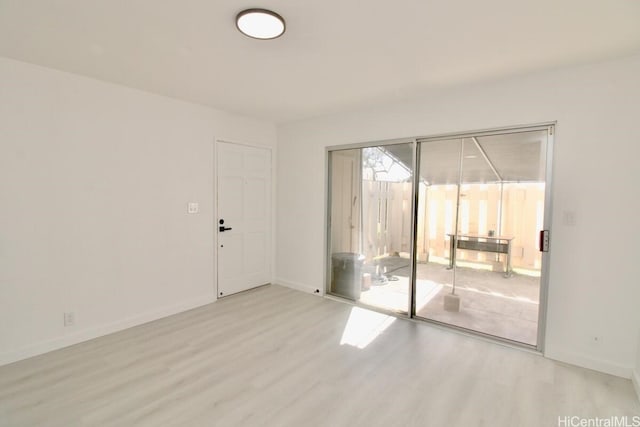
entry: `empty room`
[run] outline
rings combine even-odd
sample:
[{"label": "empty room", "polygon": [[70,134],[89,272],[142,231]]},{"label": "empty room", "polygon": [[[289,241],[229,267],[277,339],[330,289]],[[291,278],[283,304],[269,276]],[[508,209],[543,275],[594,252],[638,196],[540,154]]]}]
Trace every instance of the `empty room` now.
[{"label": "empty room", "polygon": [[460,1],[338,2],[162,0],[158,1],[0,0],[0,427],[151,426],[625,426],[640,426],[640,228],[635,225],[640,207],[640,1]]}]

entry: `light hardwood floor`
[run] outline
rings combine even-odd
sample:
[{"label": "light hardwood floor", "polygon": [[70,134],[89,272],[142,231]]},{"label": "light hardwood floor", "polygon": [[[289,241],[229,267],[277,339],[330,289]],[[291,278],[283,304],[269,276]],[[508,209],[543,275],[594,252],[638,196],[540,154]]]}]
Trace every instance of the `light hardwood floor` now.
[{"label": "light hardwood floor", "polygon": [[[386,319],[387,329],[365,346],[367,340],[359,340],[360,347],[341,343],[346,335],[353,336],[353,306],[276,286],[267,286],[171,317],[0,368],[0,425],[5,426],[306,426],[558,426],[558,416],[603,417],[640,415],[640,407],[630,381],[551,361],[540,356],[406,320]],[[373,323],[380,322],[380,315],[374,315]]]}]

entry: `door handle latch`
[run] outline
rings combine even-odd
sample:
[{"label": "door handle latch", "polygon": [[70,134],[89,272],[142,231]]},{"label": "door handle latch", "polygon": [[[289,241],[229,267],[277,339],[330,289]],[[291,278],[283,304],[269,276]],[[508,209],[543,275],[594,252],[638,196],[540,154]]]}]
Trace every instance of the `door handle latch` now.
[{"label": "door handle latch", "polygon": [[548,252],[549,250],[550,238],[549,234],[550,234],[549,230],[541,230],[539,236],[539,248],[540,252]]},{"label": "door handle latch", "polygon": [[232,228],[230,227],[219,226],[219,232],[223,232],[225,231],[232,230]]}]

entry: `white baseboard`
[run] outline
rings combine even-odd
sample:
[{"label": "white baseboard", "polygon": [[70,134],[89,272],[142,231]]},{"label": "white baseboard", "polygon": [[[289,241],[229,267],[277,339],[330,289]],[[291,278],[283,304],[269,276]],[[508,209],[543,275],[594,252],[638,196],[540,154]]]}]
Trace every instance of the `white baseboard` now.
[{"label": "white baseboard", "polygon": [[205,305],[216,301],[216,295],[208,295],[198,298],[153,310],[121,320],[93,327],[62,336],[40,342],[15,350],[3,353],[0,353],[0,366],[15,362],[69,346],[93,339],[169,316]]},{"label": "white baseboard", "polygon": [[594,358],[580,354],[561,351],[547,351],[544,356],[551,359],[561,362],[585,368],[605,373],[619,377],[629,379],[632,377],[632,368],[609,361]]},{"label": "white baseboard", "polygon": [[634,386],[635,391],[638,398],[640,401],[640,372],[637,371],[639,370],[634,370],[632,374],[632,382]]},{"label": "white baseboard", "polygon": [[[310,285],[303,284],[285,279],[281,278],[276,278],[274,283],[293,289],[308,293],[323,296],[324,292],[322,288],[317,288]],[[320,292],[316,292],[317,289]]]}]

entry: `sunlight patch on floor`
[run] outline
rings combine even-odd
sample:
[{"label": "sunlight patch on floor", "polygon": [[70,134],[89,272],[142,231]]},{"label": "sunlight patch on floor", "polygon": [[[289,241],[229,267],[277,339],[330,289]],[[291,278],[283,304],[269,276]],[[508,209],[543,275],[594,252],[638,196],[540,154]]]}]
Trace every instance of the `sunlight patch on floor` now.
[{"label": "sunlight patch on floor", "polygon": [[340,345],[350,345],[362,349],[366,348],[373,341],[396,320],[396,317],[387,315],[358,307],[353,307],[341,338]]}]

